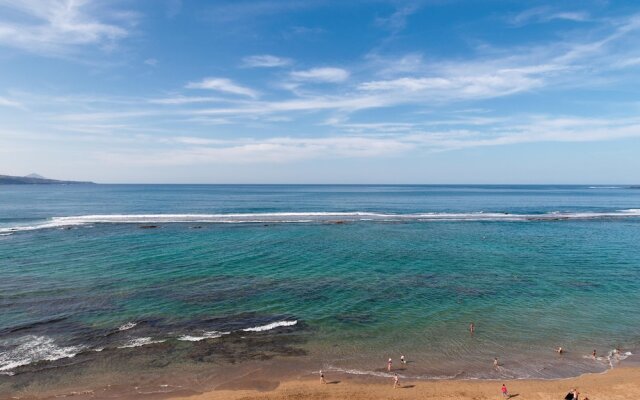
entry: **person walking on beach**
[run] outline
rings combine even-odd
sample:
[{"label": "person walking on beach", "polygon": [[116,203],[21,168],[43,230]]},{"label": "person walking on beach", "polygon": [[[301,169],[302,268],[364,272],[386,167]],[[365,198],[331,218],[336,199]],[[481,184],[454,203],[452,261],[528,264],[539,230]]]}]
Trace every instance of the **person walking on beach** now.
[{"label": "person walking on beach", "polygon": [[503,398],[508,399],[509,397],[507,388],[505,384],[503,384],[501,388],[501,390]]},{"label": "person walking on beach", "polygon": [[578,400],[579,398],[579,393],[575,387],[574,389],[570,390],[565,397],[565,400]]},{"label": "person walking on beach", "polygon": [[398,374],[396,372],[394,375],[394,383],[393,387],[394,389],[398,387],[400,387],[399,378]]},{"label": "person walking on beach", "polygon": [[319,373],[320,377],[320,383],[322,384],[326,384],[326,382],[323,371],[321,369]]},{"label": "person walking on beach", "polygon": [[388,360],[387,367],[387,371],[390,372],[392,368],[392,360],[390,357]]},{"label": "person walking on beach", "polygon": [[400,360],[402,364],[406,364],[407,363],[404,355],[401,355]]}]

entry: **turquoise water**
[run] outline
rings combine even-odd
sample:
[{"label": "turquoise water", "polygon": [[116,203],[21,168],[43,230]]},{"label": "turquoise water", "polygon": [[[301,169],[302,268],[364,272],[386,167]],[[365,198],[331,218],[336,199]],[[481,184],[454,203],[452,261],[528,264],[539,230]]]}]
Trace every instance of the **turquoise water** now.
[{"label": "turquoise water", "polygon": [[[44,376],[49,381],[79,367],[96,374],[113,368],[139,370],[217,370],[227,361],[236,365],[261,359],[286,363],[304,359],[303,368],[382,376],[388,356],[397,361],[401,353],[413,362],[401,373],[408,378],[551,378],[605,370],[640,346],[640,190],[626,187],[550,186],[212,186],[130,185],[69,186],[0,186],[0,392],[11,392]],[[625,353],[622,357],[606,357],[617,346]],[[472,320],[478,329],[473,336],[466,330]],[[567,351],[562,357],[552,350],[559,345]],[[496,355],[503,366],[491,368]],[[597,350],[598,360],[585,356]]]}]

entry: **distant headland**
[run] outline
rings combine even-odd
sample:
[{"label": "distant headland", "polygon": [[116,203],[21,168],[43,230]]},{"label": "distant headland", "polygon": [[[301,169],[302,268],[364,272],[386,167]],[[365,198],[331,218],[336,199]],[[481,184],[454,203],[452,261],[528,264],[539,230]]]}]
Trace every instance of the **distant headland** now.
[{"label": "distant headland", "polygon": [[73,181],[50,179],[34,173],[24,176],[18,176],[0,175],[0,185],[15,184],[95,184],[94,182],[84,181]]}]

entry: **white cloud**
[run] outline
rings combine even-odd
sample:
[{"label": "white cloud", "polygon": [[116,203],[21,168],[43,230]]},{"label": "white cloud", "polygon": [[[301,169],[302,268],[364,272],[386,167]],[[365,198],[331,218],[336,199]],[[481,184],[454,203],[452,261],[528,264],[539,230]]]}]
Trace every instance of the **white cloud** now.
[{"label": "white cloud", "polygon": [[417,4],[410,4],[402,7],[398,9],[388,17],[384,18],[377,18],[376,23],[380,26],[384,27],[390,30],[391,32],[396,33],[400,31],[406,27],[406,22],[408,17],[416,12],[419,8]]},{"label": "white cloud", "polygon": [[0,106],[18,108],[23,108],[23,105],[20,103],[16,101],[12,100],[2,97],[0,97]]},{"label": "white cloud", "polygon": [[[498,118],[487,126],[466,125],[448,129],[424,128],[433,122],[409,124],[386,123],[348,124],[343,127],[355,128],[354,133],[321,137],[302,136],[298,137],[278,136],[259,139],[250,137],[231,139],[221,139],[198,136],[156,137],[145,134],[138,139],[153,145],[144,151],[128,150],[116,150],[108,153],[108,159],[119,163],[146,165],[179,165],[289,163],[305,160],[365,157],[378,157],[396,156],[414,151],[453,151],[466,148],[510,145],[541,142],[588,142],[635,138],[640,138],[640,118],[614,119],[578,117],[557,117],[545,115],[520,115],[507,118]],[[446,126],[450,121],[443,121]]]},{"label": "white cloud", "polygon": [[547,22],[555,20],[564,20],[578,22],[588,21],[590,17],[588,13],[581,11],[556,11],[550,7],[537,7],[522,11],[509,19],[509,22],[513,25],[521,26],[530,23],[536,23]]},{"label": "white cloud", "polygon": [[417,93],[435,102],[471,99],[476,98],[487,98],[503,96],[527,90],[542,85],[542,80],[534,75],[515,71],[499,70],[492,74],[472,75],[468,76],[434,77],[427,77],[417,78],[409,77],[387,80],[366,82],[359,85],[359,89],[365,91],[405,93]]},{"label": "white cloud", "polygon": [[248,87],[241,86],[226,78],[221,78],[209,77],[211,78],[206,78],[199,82],[191,82],[186,85],[186,88],[191,89],[203,89],[212,90],[255,98],[258,98],[258,92]]},{"label": "white cloud", "polygon": [[177,96],[175,97],[157,98],[148,100],[148,102],[152,104],[175,105],[179,105],[199,103],[206,103],[215,102],[226,101],[225,99],[217,97],[206,97],[184,96]]},{"label": "white cloud", "polygon": [[0,45],[18,48],[26,51],[45,54],[61,54],[69,51],[78,46],[91,45],[112,46],[116,41],[125,37],[129,34],[126,25],[135,18],[134,14],[128,13],[110,13],[112,21],[108,23],[103,16],[105,13],[96,8],[96,4],[83,0],[0,0],[0,10],[4,17],[0,17]]},{"label": "white cloud", "polygon": [[340,68],[325,67],[323,68],[316,68],[300,71],[295,71],[291,73],[291,77],[296,80],[315,82],[324,82],[335,83],[342,82],[348,79],[350,75],[348,71]]},{"label": "white cloud", "polygon": [[154,67],[158,64],[158,60],[154,58],[149,58],[145,60],[144,63],[153,67]]},{"label": "white cloud", "polygon": [[312,137],[293,138],[289,137],[275,137],[263,140],[248,139],[228,141],[210,140],[206,138],[188,137],[179,137],[171,142],[187,145],[187,148],[160,150],[156,154],[149,153],[115,152],[108,155],[109,160],[120,163],[154,165],[226,164],[283,163],[293,162],[301,160],[352,157],[371,157],[393,155],[410,149],[414,145],[391,138],[348,137],[326,137],[322,138]]},{"label": "white cloud", "polygon": [[280,67],[290,65],[292,61],[287,58],[283,58],[271,55],[265,55],[258,55],[248,56],[243,58],[243,66],[251,68],[261,67],[265,68]]}]

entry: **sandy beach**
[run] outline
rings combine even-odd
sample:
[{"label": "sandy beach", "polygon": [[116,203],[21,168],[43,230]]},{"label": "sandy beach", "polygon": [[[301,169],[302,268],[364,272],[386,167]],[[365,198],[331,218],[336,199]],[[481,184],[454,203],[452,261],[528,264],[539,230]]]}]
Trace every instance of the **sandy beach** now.
[{"label": "sandy beach", "polygon": [[197,395],[179,398],[186,400],[226,400],[243,399],[277,400],[312,399],[371,400],[382,399],[502,399],[501,386],[505,382],[509,391],[510,398],[523,399],[563,399],[570,389],[577,388],[580,393],[580,399],[601,400],[636,399],[640,397],[640,367],[622,367],[600,374],[588,374],[574,378],[554,380],[518,380],[492,381],[484,380],[404,381],[401,388],[392,389],[392,379],[363,379],[327,374],[327,384],[320,384],[318,379],[310,377],[292,381],[278,382],[263,380],[258,376],[248,376],[240,380],[223,384],[213,391]]}]

